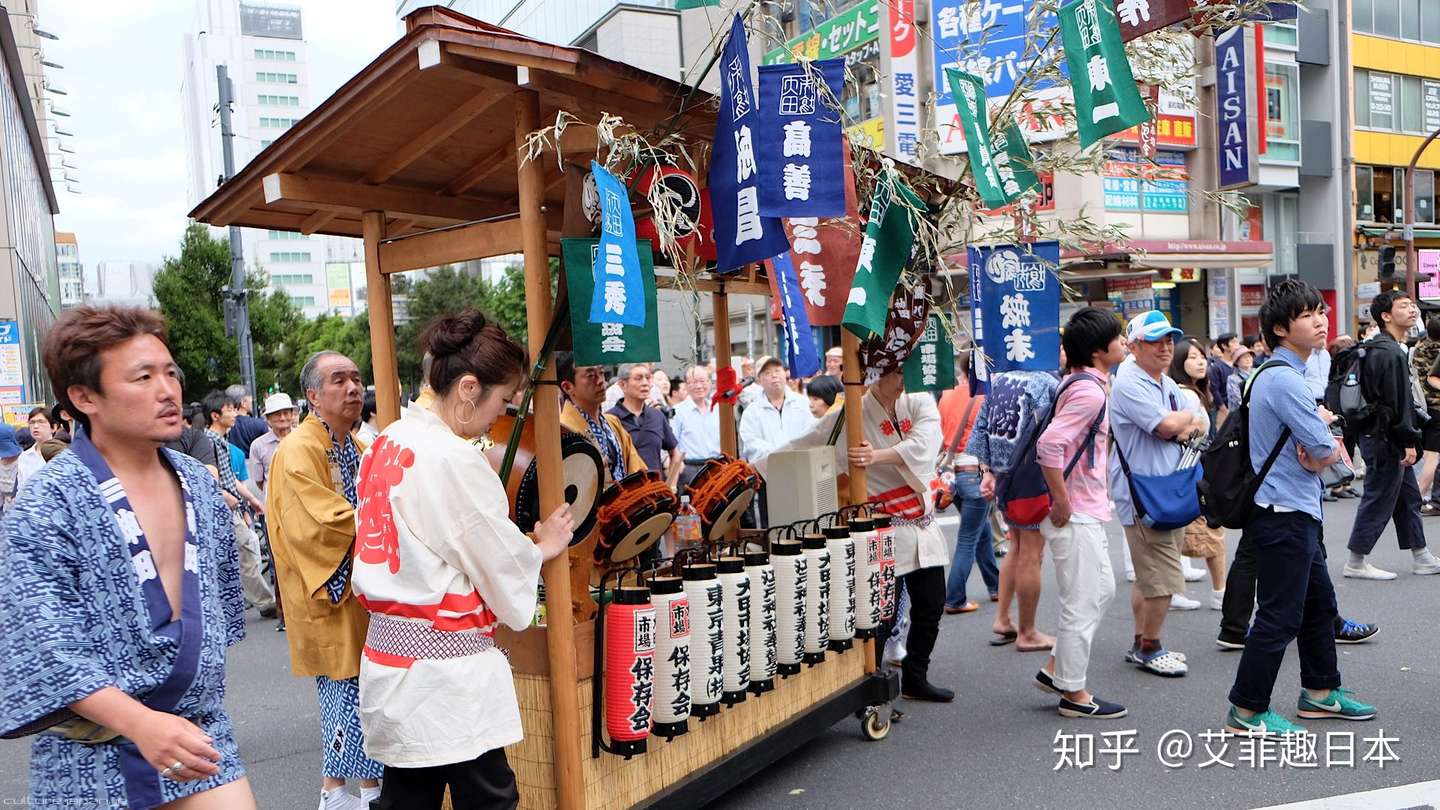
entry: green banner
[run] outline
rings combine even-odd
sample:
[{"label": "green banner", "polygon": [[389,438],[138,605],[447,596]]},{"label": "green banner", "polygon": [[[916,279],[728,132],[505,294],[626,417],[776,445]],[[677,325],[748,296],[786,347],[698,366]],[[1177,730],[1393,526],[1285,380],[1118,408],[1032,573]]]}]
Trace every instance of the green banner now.
[{"label": "green banner", "polygon": [[576,366],[610,365],[627,362],[652,362],[661,360],[655,278],[651,244],[646,240],[637,241],[644,290],[646,317],[644,326],[633,326],[614,323],[593,323],[588,319],[595,282],[593,267],[600,240],[592,238],[566,238],[561,240],[564,266],[568,288],[569,312]]},{"label": "green banner", "polygon": [[1004,198],[1008,204],[1030,190],[1042,186],[1034,168],[1034,160],[1023,133],[1013,120],[1004,131],[991,138],[991,159],[996,171]]},{"label": "green banner", "polygon": [[906,392],[948,390],[956,385],[955,363],[953,345],[938,315],[932,314],[924,333],[903,364],[904,384]]},{"label": "green banner", "polygon": [[863,341],[883,332],[887,321],[891,298],[895,291],[901,271],[909,260],[915,238],[916,226],[913,217],[926,210],[925,203],[907,186],[900,182],[893,165],[887,159],[885,172],[874,192],[870,213],[842,323],[848,329]]},{"label": "green banner", "polygon": [[1012,198],[1007,199],[997,167],[990,149],[986,149],[983,145],[992,143],[988,130],[988,114],[984,80],[980,76],[960,71],[954,68],[946,68],[946,75],[952,90],[964,131],[967,153],[976,188],[986,207],[993,209],[1006,205]]},{"label": "green banner", "polygon": [[771,64],[794,61],[796,57],[818,60],[839,56],[878,39],[882,27],[880,3],[875,0],[867,0],[817,26],[812,30],[789,40],[784,46],[767,52],[763,57],[762,64]]},{"label": "green banner", "polygon": [[1105,137],[1125,130],[1151,118],[1132,75],[1112,4],[1103,0],[1070,0],[1058,10],[1062,38],[1074,99],[1081,146],[1085,148]]}]

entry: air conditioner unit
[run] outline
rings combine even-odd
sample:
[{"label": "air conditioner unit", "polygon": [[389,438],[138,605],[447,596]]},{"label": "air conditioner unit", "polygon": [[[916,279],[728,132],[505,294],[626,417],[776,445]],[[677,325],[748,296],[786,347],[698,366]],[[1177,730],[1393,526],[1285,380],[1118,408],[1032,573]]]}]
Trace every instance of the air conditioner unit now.
[{"label": "air conditioner unit", "polygon": [[797,450],[781,451],[770,454],[767,459],[766,493],[769,525],[773,526],[811,519],[838,509],[835,452],[834,447],[822,446]]}]

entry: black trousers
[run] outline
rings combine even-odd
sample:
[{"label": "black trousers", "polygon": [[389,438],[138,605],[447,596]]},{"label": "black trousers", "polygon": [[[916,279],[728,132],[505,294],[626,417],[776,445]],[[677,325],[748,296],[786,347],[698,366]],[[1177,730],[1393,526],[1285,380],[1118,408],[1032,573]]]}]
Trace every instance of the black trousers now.
[{"label": "black trousers", "polygon": [[[1255,545],[1249,532],[1243,532],[1226,578],[1226,588],[1222,608],[1220,639],[1243,644],[1248,633],[1255,601],[1258,566],[1258,560]],[[1345,623],[1338,613],[1334,621],[1335,633],[1339,633]],[[1322,557],[1324,554],[1323,535],[1320,539]]]},{"label": "black trousers", "polygon": [[1426,539],[1420,513],[1421,497],[1414,465],[1406,468],[1400,465],[1406,450],[1379,437],[1361,436],[1359,446],[1367,468],[1363,491],[1347,546],[1352,553],[1364,555],[1370,554],[1387,524],[1394,521],[1400,549],[1420,549],[1426,547]]},{"label": "black trousers", "polygon": [[[902,690],[907,686],[917,686],[927,681],[930,661],[938,636],[939,626],[943,613],[946,585],[943,566],[919,569],[901,577],[897,583],[897,600],[901,584],[908,591],[910,602],[910,626],[906,642],[906,655],[901,666]],[[883,667],[883,651],[894,621],[883,624],[876,642],[877,663]]]},{"label": "black trousers", "polygon": [[421,768],[397,768],[386,765],[381,796],[373,810],[439,810],[442,806],[445,789],[448,784],[453,810],[509,810],[518,806],[519,796],[514,774],[508,765],[503,748],[496,748],[468,762]]},{"label": "black trousers", "polygon": [[1341,686],[1335,649],[1334,622],[1338,614],[1333,587],[1327,570],[1321,523],[1305,513],[1282,513],[1264,510],[1257,513],[1243,533],[1251,538],[1257,561],[1259,602],[1254,624],[1247,638],[1229,699],[1234,706],[1258,712],[1267,710],[1285,652],[1292,640],[1298,644],[1302,687],[1316,690],[1331,689]]}]

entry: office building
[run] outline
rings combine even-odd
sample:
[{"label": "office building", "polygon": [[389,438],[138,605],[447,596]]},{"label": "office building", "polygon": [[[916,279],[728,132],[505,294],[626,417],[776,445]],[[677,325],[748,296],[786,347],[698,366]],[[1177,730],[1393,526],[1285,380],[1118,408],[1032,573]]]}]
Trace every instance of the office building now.
[{"label": "office building", "polygon": [[74,233],[57,232],[55,237],[60,295],[60,305],[62,309],[76,306],[84,302],[84,273],[79,257],[77,240]]}]

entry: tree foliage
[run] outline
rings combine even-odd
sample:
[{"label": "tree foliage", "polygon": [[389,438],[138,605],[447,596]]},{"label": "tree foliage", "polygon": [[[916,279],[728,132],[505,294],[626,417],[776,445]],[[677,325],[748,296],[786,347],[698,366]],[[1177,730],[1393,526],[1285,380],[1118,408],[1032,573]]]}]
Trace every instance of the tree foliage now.
[{"label": "tree foliage", "polygon": [[161,312],[167,321],[171,351],[185,375],[184,393],[187,400],[197,400],[207,392],[240,380],[237,342],[225,336],[222,289],[229,284],[231,271],[229,246],[223,241],[212,237],[205,226],[193,223],[184,231],[179,256],[166,258],[154,281],[154,293]]},{"label": "tree foliage", "polygon": [[437,316],[458,312],[467,307],[477,308],[503,328],[507,334],[523,345],[526,341],[526,319],[524,273],[520,267],[508,266],[499,279],[492,282],[479,276],[458,271],[449,265],[432,271],[420,278],[395,277],[395,291],[408,297],[408,321],[398,328],[397,357],[401,382],[416,388],[420,380],[421,356],[419,337],[426,325]]}]

